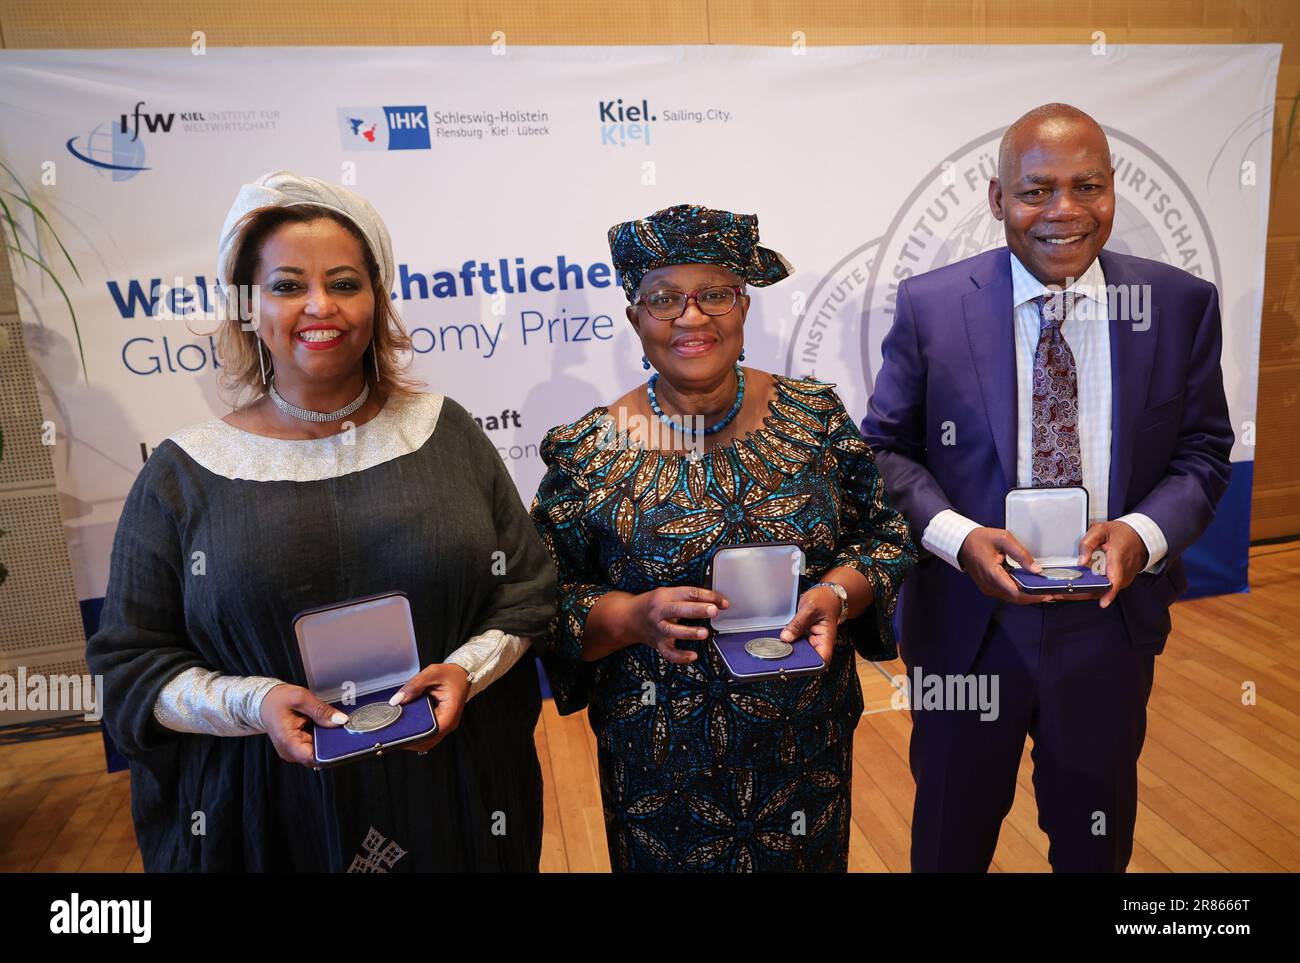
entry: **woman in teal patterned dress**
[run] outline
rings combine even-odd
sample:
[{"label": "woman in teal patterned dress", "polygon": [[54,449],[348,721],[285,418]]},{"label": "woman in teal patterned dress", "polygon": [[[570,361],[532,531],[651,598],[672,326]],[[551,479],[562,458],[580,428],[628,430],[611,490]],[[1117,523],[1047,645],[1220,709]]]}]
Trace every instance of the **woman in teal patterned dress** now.
[{"label": "woman in teal patterned dress", "polygon": [[[616,871],[843,871],[847,868],[853,733],[863,707],[853,649],[875,660],[895,653],[890,621],[900,581],[917,557],[905,523],[889,503],[873,458],[831,385],[743,368],[743,326],[750,300],[743,285],[769,285],[789,275],[788,263],[758,242],[756,217],[682,205],[610,229],[610,245],[629,302],[628,316],[657,375],[613,403],[548,432],[541,451],[548,467],[532,515],[558,567],[561,605],[541,654],[562,715],[586,708],[595,733],[611,863]],[[798,607],[782,638],[808,637],[828,665],[823,673],[781,681],[741,682],[731,677],[709,642],[707,623],[729,601],[707,589],[709,559],[722,546],[774,541],[799,543],[808,562]]]}]

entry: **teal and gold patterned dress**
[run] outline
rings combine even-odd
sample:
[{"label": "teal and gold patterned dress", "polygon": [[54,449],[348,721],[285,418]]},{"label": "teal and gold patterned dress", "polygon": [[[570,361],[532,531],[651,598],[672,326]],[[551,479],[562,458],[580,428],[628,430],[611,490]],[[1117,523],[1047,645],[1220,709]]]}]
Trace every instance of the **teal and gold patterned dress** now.
[{"label": "teal and gold patterned dress", "polygon": [[[894,657],[891,619],[900,582],[917,557],[904,518],[891,508],[872,455],[830,384],[776,377],[776,394],[762,428],[699,457],[609,444],[610,412],[602,407],[547,434],[541,450],[548,467],[531,512],[559,571],[559,610],[546,639],[538,642],[559,712],[566,715],[586,707],[598,744],[599,768],[611,864],[616,871],[844,871],[847,867],[853,734],[863,707],[853,649],[874,660]],[[652,647],[634,644],[593,663],[580,660],[584,625],[591,607],[609,590],[642,593],[663,586],[706,585],[709,560],[718,547],[768,541],[799,542],[808,560],[805,587],[831,568],[848,565],[870,579],[876,601],[862,616],[841,625],[835,657],[825,673],[783,681],[749,683],[732,680],[709,641],[677,641],[701,656],[690,665],[671,665]]]}]

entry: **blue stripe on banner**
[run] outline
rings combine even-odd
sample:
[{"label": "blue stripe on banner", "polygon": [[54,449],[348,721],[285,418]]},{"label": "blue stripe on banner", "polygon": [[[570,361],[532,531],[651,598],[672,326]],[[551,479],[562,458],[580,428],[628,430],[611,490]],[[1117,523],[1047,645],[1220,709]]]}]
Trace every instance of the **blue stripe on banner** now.
[{"label": "blue stripe on banner", "polygon": [[1215,519],[1203,535],[1182,556],[1190,586],[1181,599],[1249,591],[1248,575],[1251,499],[1253,484],[1253,461],[1233,462],[1229,487],[1218,505]]}]

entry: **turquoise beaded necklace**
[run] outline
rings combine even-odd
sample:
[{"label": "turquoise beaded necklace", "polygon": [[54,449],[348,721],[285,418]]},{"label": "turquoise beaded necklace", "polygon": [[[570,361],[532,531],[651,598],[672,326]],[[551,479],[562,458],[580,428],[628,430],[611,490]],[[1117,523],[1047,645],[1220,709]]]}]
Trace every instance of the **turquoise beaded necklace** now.
[{"label": "turquoise beaded necklace", "polygon": [[655,388],[659,375],[658,371],[652,375],[647,386],[649,404],[652,410],[661,422],[677,431],[690,435],[712,435],[722,430],[733,421],[742,407],[745,389],[745,375],[740,365],[736,363],[735,368],[738,385],[737,397],[727,414],[717,423],[707,428],[701,429],[690,427],[682,423],[682,419],[675,419],[665,413],[658,403]]}]

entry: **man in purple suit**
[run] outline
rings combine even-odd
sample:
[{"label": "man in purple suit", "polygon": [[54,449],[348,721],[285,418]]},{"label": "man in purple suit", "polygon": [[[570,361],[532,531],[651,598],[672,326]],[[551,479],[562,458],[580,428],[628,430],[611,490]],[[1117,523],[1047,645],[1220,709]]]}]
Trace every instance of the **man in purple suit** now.
[{"label": "man in purple suit", "polygon": [[[1220,313],[1215,285],[1163,263],[1105,251],[1116,206],[1111,156],[1105,133],[1090,116],[1065,104],[1049,104],[1029,112],[1006,131],[988,198],[994,216],[1005,223],[1006,246],[900,282],[894,323],[883,345],[883,362],[863,427],[893,500],[928,553],[903,585],[901,646],[910,679],[951,692],[993,692],[996,706],[921,704],[913,691],[910,761],[917,788],[912,830],[913,871],[987,871],[1012,800],[1026,735],[1031,736],[1039,823],[1050,839],[1049,860],[1055,871],[1124,871],[1131,855],[1137,804],[1137,769],[1156,657],[1170,632],[1169,604],[1187,587],[1180,556],[1209,525],[1229,480],[1233,436],[1222,382]],[[1035,571],[1038,563],[1004,525],[1008,489],[1065,485],[1087,488],[1090,524],[1080,546],[1080,565],[1102,552],[1111,587],[1101,598],[1026,595],[1007,572],[1008,557]]]}]

